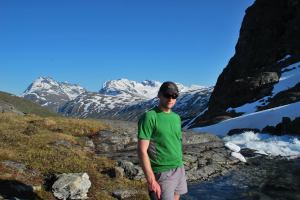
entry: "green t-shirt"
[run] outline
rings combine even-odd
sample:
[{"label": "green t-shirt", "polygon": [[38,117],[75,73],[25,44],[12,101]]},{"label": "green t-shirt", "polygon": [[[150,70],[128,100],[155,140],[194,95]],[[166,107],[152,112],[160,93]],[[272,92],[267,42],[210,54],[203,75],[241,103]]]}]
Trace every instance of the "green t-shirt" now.
[{"label": "green t-shirt", "polygon": [[181,119],[179,115],[172,111],[168,113],[164,112],[157,106],[145,112],[140,118],[138,122],[138,139],[143,139],[150,140],[149,146],[147,151],[150,161],[152,169],[154,173],[160,172],[167,171],[174,168],[183,166],[182,145]]}]

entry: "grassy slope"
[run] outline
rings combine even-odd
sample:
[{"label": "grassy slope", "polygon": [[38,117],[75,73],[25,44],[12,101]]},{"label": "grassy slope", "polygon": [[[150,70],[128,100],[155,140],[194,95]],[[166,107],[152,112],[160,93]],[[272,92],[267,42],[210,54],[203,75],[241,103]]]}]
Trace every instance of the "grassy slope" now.
[{"label": "grassy slope", "polygon": [[[44,185],[47,175],[55,173],[86,172],[89,174],[92,185],[88,193],[89,199],[113,199],[109,193],[119,188],[126,188],[142,190],[146,191],[146,185],[139,181],[135,181],[124,178],[112,178],[105,174],[99,173],[105,169],[111,169],[114,165],[114,161],[107,158],[97,156],[93,153],[84,150],[85,142],[83,142],[82,137],[97,133],[98,131],[109,128],[106,124],[95,120],[87,120],[58,117],[42,117],[30,114],[22,116],[12,113],[0,113],[0,180],[17,180],[23,183],[31,185],[42,185],[42,189],[36,192],[39,197],[50,200],[55,199],[51,192]],[[4,160],[9,160],[24,163],[28,169],[38,172],[36,175],[26,172],[22,173],[2,165]],[[54,144],[57,140],[65,140],[72,144],[72,148]],[[137,199],[149,199],[144,194]]]},{"label": "grassy slope", "polygon": [[4,92],[0,91],[0,102],[8,104],[13,106],[18,110],[24,113],[32,113],[41,116],[58,116],[57,114],[52,112],[45,108],[44,108],[37,104],[23,98],[15,96],[11,94]]}]

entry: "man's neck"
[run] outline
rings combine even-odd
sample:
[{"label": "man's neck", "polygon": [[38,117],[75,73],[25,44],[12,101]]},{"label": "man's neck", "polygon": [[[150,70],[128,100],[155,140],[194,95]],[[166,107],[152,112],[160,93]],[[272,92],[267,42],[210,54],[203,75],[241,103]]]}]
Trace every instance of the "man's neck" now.
[{"label": "man's neck", "polygon": [[158,106],[160,110],[166,113],[170,113],[171,111],[171,109],[163,107],[163,105],[162,107],[160,103]]}]

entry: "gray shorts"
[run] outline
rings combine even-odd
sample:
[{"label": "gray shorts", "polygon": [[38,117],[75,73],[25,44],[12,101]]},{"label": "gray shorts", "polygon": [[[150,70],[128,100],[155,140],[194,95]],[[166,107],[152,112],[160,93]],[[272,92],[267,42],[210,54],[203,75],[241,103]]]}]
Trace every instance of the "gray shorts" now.
[{"label": "gray shorts", "polygon": [[[185,173],[185,169],[184,166],[181,166],[164,172],[154,173],[155,177],[157,181],[161,187],[161,200],[174,200],[174,193],[181,194],[179,195],[184,194],[188,192],[187,185],[187,181]],[[152,200],[151,195],[149,190],[150,199]]]}]

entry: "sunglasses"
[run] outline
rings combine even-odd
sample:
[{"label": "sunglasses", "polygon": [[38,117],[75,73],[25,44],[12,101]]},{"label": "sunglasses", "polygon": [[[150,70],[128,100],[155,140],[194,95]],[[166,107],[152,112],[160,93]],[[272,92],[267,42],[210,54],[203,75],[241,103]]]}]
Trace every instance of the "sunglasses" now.
[{"label": "sunglasses", "polygon": [[164,93],[163,95],[164,97],[169,99],[170,98],[177,99],[178,95],[178,94],[175,93],[173,94]]}]

